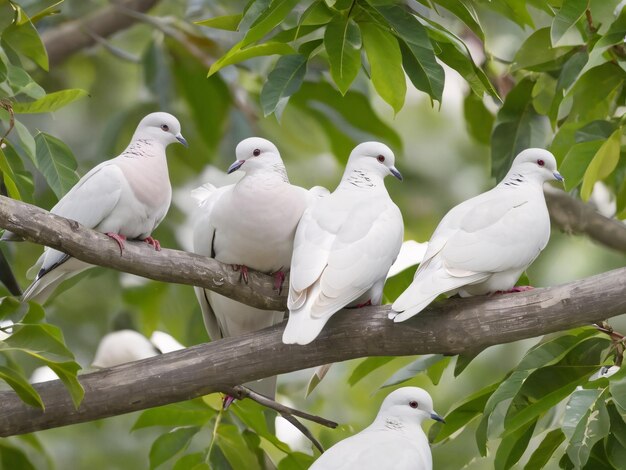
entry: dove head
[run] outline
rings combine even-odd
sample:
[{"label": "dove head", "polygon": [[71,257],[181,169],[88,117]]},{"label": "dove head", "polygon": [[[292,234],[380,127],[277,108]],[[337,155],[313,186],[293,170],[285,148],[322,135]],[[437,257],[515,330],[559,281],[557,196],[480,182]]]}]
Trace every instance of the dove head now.
[{"label": "dove head", "polygon": [[168,113],[160,112],[157,112],[146,115],[140,122],[136,130],[132,140],[145,139],[155,140],[166,147],[170,144],[178,142],[186,146],[188,145],[181,133],[181,126],[176,117]]},{"label": "dove head", "polygon": [[240,169],[247,174],[257,170],[266,170],[277,171],[281,173],[285,173],[284,165],[277,147],[271,142],[265,139],[257,137],[252,137],[244,140],[239,143],[236,148],[236,161],[228,168],[227,173],[229,174]]},{"label": "dove head", "polygon": [[403,387],[392,392],[386,397],[381,406],[377,419],[381,418],[391,425],[395,422],[399,424],[402,423],[415,423],[420,424],[427,419],[433,419],[442,422],[446,422],[433,409],[433,404],[432,399],[426,390],[416,387]]},{"label": "dove head", "polygon": [[384,144],[377,142],[365,142],[356,146],[351,153],[347,163],[345,176],[355,171],[364,170],[369,174],[373,173],[378,175],[382,178],[390,174],[402,181],[402,175],[395,167],[395,157],[391,149]]},{"label": "dove head", "polygon": [[550,152],[546,150],[537,148],[530,148],[523,151],[516,156],[511,167],[504,181],[509,180],[516,181],[515,178],[520,176],[532,179],[541,183],[551,180],[564,181],[564,179],[557,170],[557,164],[554,155]]}]

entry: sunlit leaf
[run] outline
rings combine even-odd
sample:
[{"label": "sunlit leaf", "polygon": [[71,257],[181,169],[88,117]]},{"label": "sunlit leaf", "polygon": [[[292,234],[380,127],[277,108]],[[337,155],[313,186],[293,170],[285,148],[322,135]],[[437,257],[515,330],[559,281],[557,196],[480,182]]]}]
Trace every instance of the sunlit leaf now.
[{"label": "sunlit leaf", "polygon": [[306,72],[307,57],[299,54],[282,56],[277,62],[274,68],[270,73],[262,89],[260,97],[264,115],[267,116],[275,111],[280,104],[285,101],[300,88]]},{"label": "sunlit leaf", "polygon": [[565,436],[560,428],[556,428],[547,433],[542,441],[533,452],[523,470],[533,470],[541,468],[545,466],[561,443],[565,440]]},{"label": "sunlit leaf", "polygon": [[[8,367],[0,366],[0,379],[4,380],[17,394],[21,400],[31,406],[39,408],[43,410],[44,408],[44,404],[39,395],[29,383],[26,377],[25,377],[16,371]],[[2,349],[0,349],[0,353],[2,353]]]},{"label": "sunlit leaf", "polygon": [[70,89],[48,94],[44,97],[32,102],[22,102],[13,104],[13,111],[18,114],[35,113],[40,113],[53,112],[83,97],[87,96],[87,92],[85,90],[77,89]]},{"label": "sunlit leaf", "polygon": [[294,452],[289,454],[279,462],[277,470],[305,470],[309,468],[314,461],[316,457],[300,452]]},{"label": "sunlit leaf", "polygon": [[369,357],[360,362],[352,372],[348,380],[348,384],[352,387],[372,372],[382,367],[396,358],[392,356],[376,356],[374,357]]},{"label": "sunlit leaf", "polygon": [[440,354],[428,354],[420,357],[408,365],[403,367],[394,373],[381,387],[382,388],[393,386],[411,379],[417,375],[425,371],[430,367],[446,358],[446,357]]},{"label": "sunlit leaf", "polygon": [[342,94],[345,95],[354,79],[355,79],[361,65],[360,51],[361,45],[361,36],[358,25],[349,17],[335,19],[327,25],[324,37],[324,45],[328,55],[331,75],[334,81]]},{"label": "sunlit leaf", "polygon": [[273,55],[277,54],[281,55],[294,54],[295,50],[287,44],[280,42],[269,42],[251,46],[244,49],[241,48],[242,43],[239,43],[233,47],[230,51],[214,63],[210,68],[208,74],[209,78],[211,76],[221,69],[229,65],[245,61],[256,57]]},{"label": "sunlit leaf", "polygon": [[198,426],[192,426],[190,427],[182,427],[176,428],[169,432],[158,437],[152,445],[149,456],[150,462],[150,469],[156,468],[183,450],[187,448],[191,440],[201,428]]},{"label": "sunlit leaf", "polygon": [[209,420],[215,416],[215,411],[208,406],[200,399],[187,401],[149,409],[141,413],[131,430],[135,430],[147,427],[156,426],[200,426],[206,424]]},{"label": "sunlit leaf", "polygon": [[581,191],[581,198],[586,201],[590,196],[594,185],[597,181],[605,178],[611,174],[617,165],[620,155],[620,149],[622,133],[622,129],[618,128],[602,145],[594,156],[591,162],[587,168],[583,177],[583,181]]},{"label": "sunlit leaf", "polygon": [[525,451],[532,436],[536,423],[536,419],[526,424],[518,429],[514,432],[509,434],[502,439],[497,449],[494,462],[494,470],[507,470],[513,467],[521,457]]},{"label": "sunlit leaf", "polygon": [[19,53],[31,59],[44,70],[49,70],[48,57],[46,49],[36,29],[30,20],[19,25],[15,23],[5,29],[2,35],[3,41],[11,46],[10,47]]},{"label": "sunlit leaf", "polygon": [[0,147],[0,170],[4,184],[7,189],[9,196],[14,199],[21,200],[22,198],[19,190],[16,183],[17,178],[9,164],[9,163],[4,153]]},{"label": "sunlit leaf", "polygon": [[195,24],[212,28],[224,30],[235,31],[238,29],[238,26],[244,16],[241,14],[236,14],[234,15],[228,15],[211,18],[194,22]]},{"label": "sunlit leaf", "polygon": [[528,37],[517,52],[514,59],[514,70],[524,69],[534,71],[548,71],[558,69],[564,63],[568,56],[574,49],[572,46],[562,47],[552,47],[550,36],[550,28],[543,28],[536,31]]},{"label": "sunlit leaf", "polygon": [[234,425],[226,424],[220,424],[216,437],[216,444],[221,450],[233,469],[247,469],[254,470],[260,467],[254,455],[248,448],[240,431]]},{"label": "sunlit leaf", "polygon": [[551,42],[552,46],[556,46],[559,41],[570,28],[583,16],[588,5],[588,0],[564,0],[560,8],[554,18],[551,25],[550,32]]},{"label": "sunlit leaf", "polygon": [[273,29],[281,23],[297,4],[299,0],[273,0],[265,10],[255,19],[250,28],[246,33],[242,41],[242,48],[262,38]]},{"label": "sunlit leaf", "polygon": [[59,199],[61,198],[77,183],[78,179],[76,172],[77,163],[69,147],[59,139],[41,131],[35,136],[37,168],[42,174],[51,188]]}]

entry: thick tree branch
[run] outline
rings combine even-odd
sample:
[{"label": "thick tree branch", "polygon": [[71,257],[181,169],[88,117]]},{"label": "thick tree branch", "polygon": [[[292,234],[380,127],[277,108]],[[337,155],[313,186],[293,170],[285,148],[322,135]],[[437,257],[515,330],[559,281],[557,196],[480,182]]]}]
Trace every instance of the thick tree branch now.
[{"label": "thick tree branch", "polygon": [[622,252],[626,252],[626,225],[618,220],[605,217],[596,211],[592,206],[570,196],[563,191],[546,185],[544,191],[552,222],[568,233],[583,234],[604,245]]},{"label": "thick tree branch", "polygon": [[144,243],[127,243],[124,252],[120,255],[118,245],[105,235],[82,226],[74,221],[56,216],[38,207],[5,197],[0,196],[0,228],[7,229],[28,240],[61,250],[83,261],[127,272],[152,279],[166,282],[186,284],[204,287],[247,304],[263,309],[276,310],[284,309],[286,304],[286,291],[280,297],[273,288],[273,277],[250,271],[249,280],[247,284],[240,281],[240,273],[228,266],[206,257],[177,250],[162,249],[159,253]]},{"label": "thick tree branch", "polygon": [[124,9],[145,12],[152,8],[160,0],[120,0],[83,19],[68,22],[45,32],[41,35],[49,57],[50,66],[57,65],[76,52],[85,48],[95,45],[98,37],[107,37],[134,24],[138,20],[124,13]]},{"label": "thick tree branch", "polygon": [[409,321],[397,324],[387,319],[388,306],[371,307],[341,311],[332,318],[316,341],[306,346],[286,345],[281,342],[283,324],[235,338],[229,338],[80,376],[85,392],[84,400],[77,411],[61,381],[52,381],[34,385],[41,395],[46,408],[45,412],[25,405],[13,391],[0,392],[0,437],[88,421],[179,401],[218,391],[230,392],[234,385],[274,375],[359,357],[385,355],[408,355],[433,353],[454,354],[479,351],[489,346],[537,336],[592,323],[626,312],[626,267],[560,286],[507,295],[487,296],[464,299],[454,298],[435,303]]}]

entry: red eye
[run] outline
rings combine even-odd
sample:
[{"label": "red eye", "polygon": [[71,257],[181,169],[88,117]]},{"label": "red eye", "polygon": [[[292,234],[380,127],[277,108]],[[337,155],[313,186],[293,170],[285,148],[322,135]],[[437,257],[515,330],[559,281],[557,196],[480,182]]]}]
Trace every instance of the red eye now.
[{"label": "red eye", "polygon": [[410,401],[409,404],[410,407],[415,409],[418,408],[418,402],[416,401]]},{"label": "red eye", "polygon": [[166,124],[162,124],[161,127],[162,130],[166,132],[169,131],[169,126]]},{"label": "red eye", "polygon": [[260,149],[254,149],[253,152],[253,156],[259,156],[261,153]]},{"label": "red eye", "polygon": [[544,160],[540,159],[538,161],[537,159],[537,164],[542,167],[543,167],[545,163]]},{"label": "red eye", "polygon": [[377,159],[380,163],[383,163],[385,161],[385,157],[383,155],[379,155],[378,154]]}]

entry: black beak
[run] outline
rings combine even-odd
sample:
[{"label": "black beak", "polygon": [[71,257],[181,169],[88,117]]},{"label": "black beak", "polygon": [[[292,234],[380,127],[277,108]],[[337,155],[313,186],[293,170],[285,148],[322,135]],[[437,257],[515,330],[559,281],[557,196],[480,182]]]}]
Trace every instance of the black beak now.
[{"label": "black beak", "polygon": [[402,182],[403,178],[401,174],[396,168],[392,166],[389,169],[392,175]]},{"label": "black beak", "polygon": [[179,133],[180,134],[176,135],[176,139],[183,145],[186,147],[188,147],[188,144],[185,138]]},{"label": "black beak", "polygon": [[444,424],[445,424],[445,422],[444,418],[443,418],[436,413],[434,412],[430,415],[432,419],[440,422]]},{"label": "black beak", "polygon": [[237,160],[239,161],[235,161],[229,168],[228,167],[227,174],[231,174],[233,172],[238,170],[245,162],[245,160]]}]

